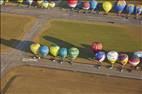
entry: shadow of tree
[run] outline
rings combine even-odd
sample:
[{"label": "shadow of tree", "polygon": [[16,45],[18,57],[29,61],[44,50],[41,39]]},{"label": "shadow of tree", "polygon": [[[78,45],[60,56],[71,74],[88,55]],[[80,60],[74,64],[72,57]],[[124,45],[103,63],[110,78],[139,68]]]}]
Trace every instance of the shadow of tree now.
[{"label": "shadow of tree", "polygon": [[[34,42],[30,41],[23,41],[15,39],[11,39],[9,40],[1,38],[0,37],[1,44],[0,42],[1,45],[5,45],[5,46],[9,47],[20,50],[21,51],[25,52],[30,53],[30,47],[29,46]],[[19,46],[19,44],[20,44],[20,45]]]}]

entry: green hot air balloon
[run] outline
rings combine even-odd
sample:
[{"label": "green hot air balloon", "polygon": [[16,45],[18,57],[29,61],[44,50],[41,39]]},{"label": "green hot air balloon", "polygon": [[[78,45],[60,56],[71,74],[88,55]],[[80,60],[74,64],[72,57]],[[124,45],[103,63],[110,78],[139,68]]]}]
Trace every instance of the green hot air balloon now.
[{"label": "green hot air balloon", "polygon": [[70,57],[72,61],[76,59],[78,57],[79,53],[79,49],[74,47],[73,47],[69,49],[69,57]]}]

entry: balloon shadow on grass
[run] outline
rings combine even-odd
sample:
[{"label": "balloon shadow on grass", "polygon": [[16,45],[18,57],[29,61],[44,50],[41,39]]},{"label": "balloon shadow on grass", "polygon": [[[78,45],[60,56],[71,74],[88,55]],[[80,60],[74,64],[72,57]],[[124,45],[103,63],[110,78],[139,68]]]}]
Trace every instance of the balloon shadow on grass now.
[{"label": "balloon shadow on grass", "polygon": [[92,55],[93,57],[93,54],[90,49],[90,46],[86,44],[79,44],[83,47],[79,47],[68,42],[64,40],[59,39],[51,36],[43,36],[43,40],[44,39],[54,44],[56,44],[60,46],[60,47],[64,47],[68,48],[75,47],[79,49],[80,51],[79,57],[82,58],[89,59]]},{"label": "balloon shadow on grass", "polygon": [[1,38],[0,39],[1,43],[0,44],[3,45],[7,46],[11,48],[13,48],[19,50],[23,52],[30,53],[30,47],[29,46],[34,42],[30,41],[23,41],[15,39],[11,39],[9,40]]}]

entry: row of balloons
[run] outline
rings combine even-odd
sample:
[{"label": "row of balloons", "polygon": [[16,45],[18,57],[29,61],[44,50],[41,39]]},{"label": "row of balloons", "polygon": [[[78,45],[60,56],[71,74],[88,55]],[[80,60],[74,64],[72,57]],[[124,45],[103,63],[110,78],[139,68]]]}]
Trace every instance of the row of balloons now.
[{"label": "row of balloons", "polygon": [[[56,4],[56,3],[52,1],[48,2],[48,0],[37,0],[37,5],[38,7],[47,8],[54,8]],[[34,0],[26,0],[26,2],[30,7],[34,2]],[[9,2],[9,0],[6,0],[4,3],[4,0],[0,0],[0,5],[2,5],[7,2]],[[22,5],[20,4],[24,3],[24,0],[17,0],[18,5]]]},{"label": "row of balloons", "polygon": [[[114,6],[116,12],[120,13],[118,14],[122,13],[126,8],[126,11],[129,13],[127,14],[137,13],[135,14],[140,15],[142,12],[142,5],[138,5],[136,6],[133,4],[127,4],[125,0],[117,0]],[[90,10],[88,9],[94,10],[98,8],[99,4],[97,1],[98,0],[85,0],[87,1],[83,0],[85,1],[81,0],[67,0],[68,6],[72,8],[79,7],[77,8],[81,8],[85,10]],[[112,10],[113,6],[112,2],[108,1],[104,1],[102,4],[102,7],[106,13],[110,12]]]},{"label": "row of balloons", "polygon": [[[103,48],[102,43],[98,42],[93,42],[91,46],[91,48],[94,53],[95,59],[99,62],[103,62],[107,57],[107,59],[112,65],[113,66],[116,62],[120,62],[123,66],[127,64],[128,62],[133,66],[135,67],[136,66],[141,62],[142,63],[140,59],[141,58],[142,60],[142,51],[138,51],[133,54],[134,55],[130,57],[130,59],[128,55],[124,53],[122,54],[118,54],[118,52],[114,51],[110,51],[106,54],[107,53],[103,51]],[[30,48],[33,54],[38,55],[44,57],[48,55],[50,53],[52,56],[57,57],[59,55],[62,59],[63,60],[68,57],[70,57],[71,60],[75,60],[79,55],[80,52],[78,48],[74,47],[70,48],[71,49],[64,48],[60,48],[60,46],[56,45],[52,45],[49,47],[45,45],[41,45],[37,43],[35,43],[31,45]]]}]

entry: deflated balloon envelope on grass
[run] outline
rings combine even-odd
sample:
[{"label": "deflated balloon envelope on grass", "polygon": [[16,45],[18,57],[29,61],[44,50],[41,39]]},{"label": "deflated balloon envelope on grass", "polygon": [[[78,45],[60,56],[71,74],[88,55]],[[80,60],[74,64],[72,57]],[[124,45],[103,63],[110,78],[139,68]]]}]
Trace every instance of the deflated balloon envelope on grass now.
[{"label": "deflated balloon envelope on grass", "polygon": [[123,11],[126,6],[126,1],[124,0],[117,0],[117,2],[115,8],[115,9],[119,14],[123,12]]},{"label": "deflated balloon envelope on grass", "polygon": [[105,12],[108,13],[112,8],[112,3],[108,1],[104,1],[102,6]]},{"label": "deflated balloon envelope on grass", "polygon": [[48,46],[44,46],[46,45],[42,46],[39,48],[39,51],[40,55],[44,57],[48,55],[49,51],[49,50]]}]

